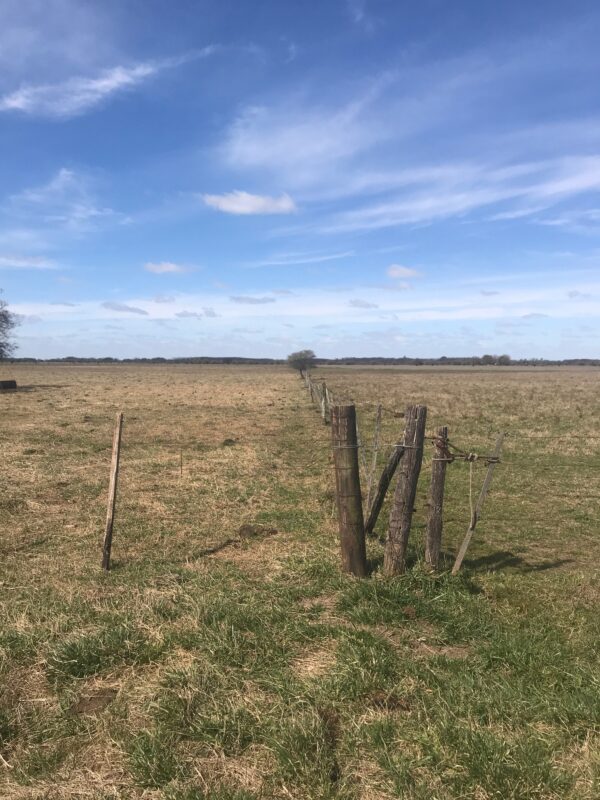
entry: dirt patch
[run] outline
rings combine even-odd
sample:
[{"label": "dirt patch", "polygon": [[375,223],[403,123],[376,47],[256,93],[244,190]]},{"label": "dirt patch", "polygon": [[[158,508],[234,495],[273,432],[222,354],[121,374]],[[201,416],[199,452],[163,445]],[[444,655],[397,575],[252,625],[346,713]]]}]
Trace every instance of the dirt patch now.
[{"label": "dirt patch", "polygon": [[279,532],[277,529],[255,524],[244,524],[239,528],[238,533],[239,538],[243,540],[263,536],[270,536],[275,535]]},{"label": "dirt patch", "polygon": [[322,616],[322,620],[326,621],[335,619],[335,609],[337,601],[337,594],[323,594],[310,598],[305,598],[300,601],[300,604],[304,609],[309,610],[315,609],[319,610]]},{"label": "dirt patch", "polygon": [[471,653],[471,648],[465,645],[436,645],[427,643],[423,641],[415,641],[413,648],[416,655],[422,657],[428,657],[443,656],[452,659],[467,659]]},{"label": "dirt patch", "polygon": [[331,670],[335,664],[337,645],[333,640],[325,646],[315,649],[310,650],[302,654],[293,661],[291,666],[296,675],[302,679],[309,679],[321,677]]},{"label": "dirt patch", "polygon": [[79,715],[95,715],[101,713],[114,700],[118,693],[116,688],[106,687],[83,695],[71,706],[69,710],[72,714]]},{"label": "dirt patch", "polygon": [[368,696],[367,701],[368,705],[373,708],[390,712],[397,711],[410,711],[410,704],[407,698],[399,696],[393,692],[375,691]]}]

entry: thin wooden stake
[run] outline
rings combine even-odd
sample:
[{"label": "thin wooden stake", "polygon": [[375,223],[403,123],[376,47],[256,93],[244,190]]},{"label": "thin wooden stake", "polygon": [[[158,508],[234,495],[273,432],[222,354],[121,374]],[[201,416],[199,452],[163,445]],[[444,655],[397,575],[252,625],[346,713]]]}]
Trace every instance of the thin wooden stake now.
[{"label": "thin wooden stake", "polygon": [[117,489],[122,428],[123,424],[123,412],[118,412],[117,417],[113,440],[112,456],[110,474],[107,515],[105,533],[103,547],[102,568],[106,571],[110,570],[110,564],[112,541],[113,527]]},{"label": "thin wooden stake", "polygon": [[363,512],[358,462],[356,424],[356,413],[354,405],[335,405],[331,407],[332,438],[336,483],[336,489],[342,561],[342,569],[360,577],[366,576],[367,570]]},{"label": "thin wooden stake", "polygon": [[380,432],[383,408],[380,403],[377,407],[373,444],[371,469],[368,478],[367,499],[366,506],[368,515],[370,514],[371,508],[371,499],[374,477],[376,469],[379,446],[379,436]]},{"label": "thin wooden stake", "polygon": [[470,524],[457,556],[452,571],[452,575],[456,575],[460,569],[482,510],[483,504],[491,482],[495,466],[500,456],[503,441],[505,434],[501,433],[497,438],[493,455],[494,460],[489,463],[486,474],[475,508],[472,513]]},{"label": "thin wooden stake", "polygon": [[327,424],[328,419],[327,396],[327,387],[325,382],[322,382],[321,389],[321,414],[323,421]]},{"label": "thin wooden stake", "polygon": [[427,408],[422,405],[407,407],[404,445],[406,452],[402,461],[400,477],[395,491],[384,555],[384,574],[391,577],[405,572],[405,560],[411,526],[417,487],[422,461]]},{"label": "thin wooden stake", "polygon": [[431,483],[429,497],[429,513],[426,538],[425,561],[434,569],[438,569],[441,547],[443,524],[443,505],[446,470],[449,459],[447,443],[448,443],[448,429],[446,425],[437,429],[437,437],[434,441],[434,453],[432,461]]},{"label": "thin wooden stake", "polygon": [[368,518],[365,527],[365,534],[369,536],[373,535],[374,529],[378,519],[389,486],[399,463],[405,452],[404,447],[400,444],[396,444],[381,475],[376,493],[373,500],[373,503],[369,511]]}]

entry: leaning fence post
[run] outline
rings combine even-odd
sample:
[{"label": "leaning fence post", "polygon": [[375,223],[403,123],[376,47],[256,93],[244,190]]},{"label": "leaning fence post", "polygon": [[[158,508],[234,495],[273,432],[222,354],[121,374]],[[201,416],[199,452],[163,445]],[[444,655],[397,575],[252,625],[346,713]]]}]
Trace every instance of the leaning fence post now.
[{"label": "leaning fence post", "polygon": [[450,458],[448,448],[448,429],[446,425],[437,429],[437,437],[434,441],[434,452],[432,460],[432,467],[429,500],[429,512],[426,537],[425,560],[433,569],[437,569],[439,565],[443,525],[443,508],[446,468]]},{"label": "leaning fence post", "polygon": [[[452,571],[452,575],[456,575],[459,571],[481,513],[482,507],[492,479],[494,468],[500,457],[502,445],[505,434],[501,433],[497,438],[492,458],[488,463],[486,475],[474,510],[472,510],[470,524],[455,561]],[[472,470],[472,464],[470,466]]]},{"label": "leaning fence post", "polygon": [[394,448],[382,473],[379,482],[378,487],[371,506],[368,512],[368,518],[365,527],[365,533],[368,537],[372,535],[390,483],[401,459],[405,452],[405,448],[399,442]]},{"label": "leaning fence post", "polygon": [[110,570],[110,564],[112,541],[113,526],[115,510],[121,441],[121,437],[123,421],[123,412],[118,412],[117,419],[113,439],[112,456],[110,472],[107,515],[103,547],[102,568],[107,571]]},{"label": "leaning fence post", "polygon": [[384,573],[389,576],[401,574],[405,571],[405,560],[413,513],[418,481],[422,460],[427,410],[425,406],[408,406],[406,413],[405,437],[403,443],[406,451],[402,460],[401,471],[394,495],[390,517],[389,529],[384,552]]},{"label": "leaning fence post", "polygon": [[360,577],[366,576],[367,570],[363,512],[358,461],[358,445],[356,431],[356,413],[354,405],[334,405],[331,409],[332,441],[336,482],[336,492],[342,560],[342,569]]}]

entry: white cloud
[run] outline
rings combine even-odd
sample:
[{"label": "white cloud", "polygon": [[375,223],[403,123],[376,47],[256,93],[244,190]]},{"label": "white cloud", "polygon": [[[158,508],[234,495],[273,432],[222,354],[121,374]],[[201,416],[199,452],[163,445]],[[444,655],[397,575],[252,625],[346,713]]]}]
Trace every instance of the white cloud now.
[{"label": "white cloud", "polygon": [[291,197],[285,193],[277,197],[262,195],[256,195],[237,190],[232,192],[219,195],[203,194],[202,198],[207,205],[223,212],[238,215],[275,214],[288,214],[295,211],[296,207]]},{"label": "white cloud", "polygon": [[0,97],[0,111],[15,111],[34,116],[53,117],[72,117],[83,113],[119,91],[132,88],[156,73],[158,68],[151,63],[136,65],[128,68],[119,66],[105,71],[93,78],[71,78],[61,83],[22,87],[13,92]]},{"label": "white cloud", "polygon": [[396,264],[393,264],[388,267],[387,272],[388,276],[392,278],[400,278],[415,277],[419,275],[418,271],[412,268]]},{"label": "white cloud", "polygon": [[0,269],[56,269],[58,265],[53,261],[45,258],[35,257],[30,257],[7,255],[0,255]]},{"label": "white cloud", "polygon": [[209,56],[217,48],[210,46],[198,52],[175,58],[140,63],[129,66],[117,66],[104,70],[92,77],[72,77],[56,83],[23,86],[0,97],[0,111],[9,112],[20,112],[28,115],[55,118],[69,118],[85,113],[118,93],[135,88],[165,69],[175,67],[195,58]]},{"label": "white cloud", "polygon": [[144,264],[144,269],[149,272],[156,274],[177,273],[182,273],[186,271],[185,267],[172,262],[148,262]]}]

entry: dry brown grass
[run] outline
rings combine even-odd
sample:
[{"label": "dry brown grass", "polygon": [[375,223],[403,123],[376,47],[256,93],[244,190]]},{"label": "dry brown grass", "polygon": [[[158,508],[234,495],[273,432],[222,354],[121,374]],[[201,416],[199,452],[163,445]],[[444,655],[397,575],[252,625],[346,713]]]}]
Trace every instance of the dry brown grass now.
[{"label": "dry brown grass", "polygon": [[[448,423],[453,442],[486,453],[500,428],[510,433],[468,560],[465,583],[430,577],[420,570],[429,460],[424,463],[410,559],[416,566],[403,582],[355,581],[339,575],[328,434],[294,373],[278,368],[230,367],[16,365],[19,393],[0,396],[0,447],[5,467],[0,477],[0,755],[0,796],[18,800],[141,798],[188,800],[205,795],[220,798],[382,798],[524,797],[592,800],[598,796],[599,742],[592,701],[574,699],[593,679],[589,658],[600,591],[596,568],[600,489],[598,420],[600,376],[597,370],[319,369],[336,394],[357,400],[363,442],[370,442],[376,401],[401,410],[411,401],[428,404],[430,429]],[[111,575],[102,575],[99,566],[113,425],[117,410],[126,412]],[[468,519],[468,465],[454,464],[449,471],[445,539],[449,559],[464,533]],[[383,442],[390,445],[402,435],[402,419],[384,415]],[[531,714],[536,659],[543,659],[545,690]],[[545,632],[522,665],[510,659],[541,631]],[[508,766],[487,778],[477,758]],[[376,571],[382,550],[374,541],[369,554]]]}]

